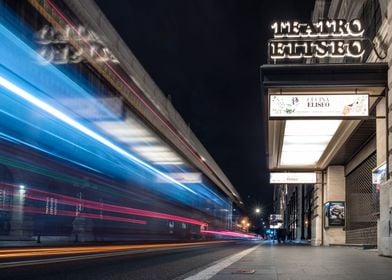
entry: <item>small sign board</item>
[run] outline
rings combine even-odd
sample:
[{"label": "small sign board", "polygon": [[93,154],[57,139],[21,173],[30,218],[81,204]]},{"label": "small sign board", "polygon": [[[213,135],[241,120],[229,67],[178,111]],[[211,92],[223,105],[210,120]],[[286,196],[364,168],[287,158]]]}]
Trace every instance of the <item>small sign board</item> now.
[{"label": "small sign board", "polygon": [[271,172],[270,175],[270,183],[273,184],[315,184],[316,182],[316,173],[314,172]]}]

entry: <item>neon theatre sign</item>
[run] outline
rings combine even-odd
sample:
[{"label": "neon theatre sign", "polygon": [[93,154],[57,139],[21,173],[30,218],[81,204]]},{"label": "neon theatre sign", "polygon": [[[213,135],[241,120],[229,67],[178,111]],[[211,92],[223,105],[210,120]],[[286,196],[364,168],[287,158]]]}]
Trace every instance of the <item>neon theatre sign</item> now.
[{"label": "neon theatre sign", "polygon": [[301,23],[296,21],[290,22],[275,22],[271,27],[275,37],[269,41],[269,57],[274,60],[285,59],[290,59],[311,58],[315,57],[320,58],[333,57],[338,58],[347,57],[358,58],[362,57],[365,51],[363,41],[365,40],[364,36],[364,28],[360,20],[356,19],[349,21],[341,19],[334,20],[321,20],[315,23]]}]

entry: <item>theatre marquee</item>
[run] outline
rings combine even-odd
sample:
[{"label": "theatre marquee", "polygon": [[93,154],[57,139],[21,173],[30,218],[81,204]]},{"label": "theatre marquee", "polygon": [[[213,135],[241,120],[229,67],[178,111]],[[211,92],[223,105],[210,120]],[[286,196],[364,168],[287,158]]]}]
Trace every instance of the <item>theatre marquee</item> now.
[{"label": "theatre marquee", "polygon": [[269,115],[270,119],[309,118],[354,118],[367,117],[369,114],[369,94],[341,94],[321,95],[283,94],[269,94]]}]

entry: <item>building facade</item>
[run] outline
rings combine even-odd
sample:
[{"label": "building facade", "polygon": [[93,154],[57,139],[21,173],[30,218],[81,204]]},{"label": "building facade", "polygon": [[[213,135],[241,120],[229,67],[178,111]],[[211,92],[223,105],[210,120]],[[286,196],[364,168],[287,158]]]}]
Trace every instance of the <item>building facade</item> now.
[{"label": "building facade", "polygon": [[[385,165],[390,166],[389,158],[390,148],[388,138],[390,133],[389,122],[390,101],[388,89],[385,89],[384,96],[374,108],[375,120],[365,120],[359,129],[365,130],[368,135],[351,159],[346,161],[344,168],[344,178],[340,175],[345,183],[346,218],[345,233],[345,242],[349,244],[378,244],[379,252],[384,255],[391,255],[391,239],[389,226],[390,222],[390,205],[388,193],[391,191],[388,182],[381,186],[372,183],[372,173],[376,168]],[[391,43],[391,33],[392,27],[391,23],[392,9],[391,1],[365,0],[363,1],[316,1],[315,9],[313,15],[313,20],[320,17],[335,18],[340,18],[348,20],[355,18],[361,19],[365,27],[365,36],[373,41],[374,49],[368,48],[363,63],[387,62],[389,66],[392,60],[390,47]],[[360,133],[354,133],[348,143],[355,141],[355,137]],[[390,88],[392,78],[388,74],[388,88]],[[381,58],[377,56],[375,50],[382,54]]]},{"label": "building facade", "polygon": [[[369,117],[357,119],[342,119],[284,120],[269,119],[268,123],[269,163],[271,171],[295,172],[299,170],[315,172],[317,177],[311,192],[313,196],[310,200],[311,218],[311,241],[313,245],[350,244],[366,244],[377,246],[381,255],[392,256],[391,213],[392,209],[390,172],[391,156],[391,112],[392,99],[389,92],[392,82],[390,67],[392,63],[391,35],[392,31],[392,2],[384,0],[338,0],[334,1],[316,0],[312,18],[315,23],[321,20],[343,20],[347,22],[358,19],[363,26],[363,53],[362,57],[305,57],[294,66],[287,60],[280,62],[274,61],[270,64],[281,64],[262,67],[262,81],[267,94],[303,94],[312,91],[320,94],[369,93]],[[297,185],[289,184],[278,188],[292,190],[286,191],[280,207],[286,212],[300,213],[302,205]],[[322,127],[317,137],[326,139],[324,144],[312,161],[306,162],[306,156],[316,143],[310,137],[316,138],[313,132],[318,131],[318,127]],[[304,142],[298,143],[305,147],[301,150],[296,151],[298,156],[289,158],[292,146],[288,144],[296,136],[301,136]],[[301,218],[295,218],[296,227],[303,229]],[[300,79],[308,73],[308,81]],[[287,227],[293,224],[289,217]],[[278,76],[278,69],[284,73]],[[308,130],[302,126],[306,122]],[[295,72],[297,81],[293,81]],[[323,80],[322,73],[327,79]],[[319,77],[315,71],[319,71]],[[317,142],[319,148],[321,143]]]}]

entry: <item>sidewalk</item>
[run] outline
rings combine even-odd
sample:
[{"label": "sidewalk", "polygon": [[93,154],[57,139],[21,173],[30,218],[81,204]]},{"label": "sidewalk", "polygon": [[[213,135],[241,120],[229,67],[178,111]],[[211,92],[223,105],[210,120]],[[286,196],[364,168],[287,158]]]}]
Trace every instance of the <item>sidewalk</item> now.
[{"label": "sidewalk", "polygon": [[228,280],[233,279],[240,280],[244,279],[281,280],[344,280],[350,279],[361,280],[388,280],[392,279],[392,258],[381,257],[373,250],[369,251],[356,248],[332,247],[319,247],[288,245],[274,245],[266,243],[248,255],[224,269],[214,276],[211,280]]}]

